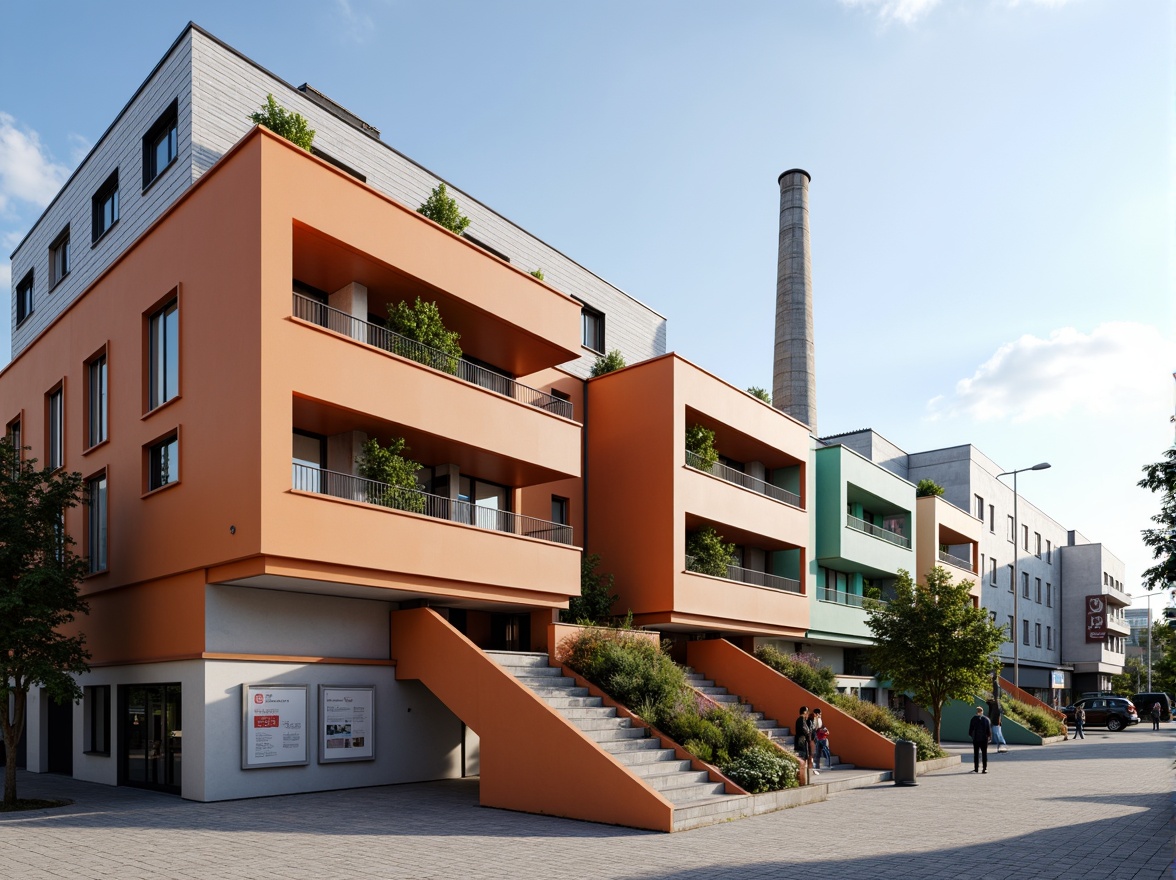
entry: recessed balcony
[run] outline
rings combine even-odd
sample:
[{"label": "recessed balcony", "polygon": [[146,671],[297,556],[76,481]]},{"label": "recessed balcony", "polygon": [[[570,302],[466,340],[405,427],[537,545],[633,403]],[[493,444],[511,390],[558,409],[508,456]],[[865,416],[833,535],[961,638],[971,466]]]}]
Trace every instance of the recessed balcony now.
[{"label": "recessed balcony", "polygon": [[[820,586],[817,593],[819,601],[859,608],[864,608],[864,601],[870,597],[851,592]],[[879,598],[873,600],[886,605],[886,600]]]},{"label": "recessed balcony", "polygon": [[574,416],[571,402],[522,384],[507,376],[413,340],[389,330],[385,327],[357,318],[345,312],[298,293],[293,293],[292,316],[352,340],[413,361],[471,384],[519,402],[570,420]]},{"label": "recessed balcony", "polygon": [[801,585],[800,581],[760,571],[743,568],[732,564],[727,564],[725,575],[715,575],[708,571],[701,571],[696,565],[695,558],[687,554],[685,558],[687,571],[718,577],[735,582],[793,593],[801,594]]},{"label": "recessed balcony", "polygon": [[398,487],[349,474],[293,463],[292,486],[294,491],[320,494],[355,502],[402,511],[407,513],[550,542],[571,545],[574,539],[571,526],[519,514],[509,511],[411,489]]},{"label": "recessed balcony", "polygon": [[938,554],[938,558],[941,563],[959,568],[968,572],[974,573],[974,569],[970,560],[964,559],[954,555],[946,551],[940,550]]},{"label": "recessed balcony", "polygon": [[708,465],[705,459],[690,450],[686,450],[686,464],[693,469],[703,472],[785,504],[800,508],[800,495],[754,477],[720,462],[715,462]]},{"label": "recessed balcony", "polygon": [[911,549],[911,539],[899,533],[867,521],[851,514],[847,514],[846,527],[905,549]]}]

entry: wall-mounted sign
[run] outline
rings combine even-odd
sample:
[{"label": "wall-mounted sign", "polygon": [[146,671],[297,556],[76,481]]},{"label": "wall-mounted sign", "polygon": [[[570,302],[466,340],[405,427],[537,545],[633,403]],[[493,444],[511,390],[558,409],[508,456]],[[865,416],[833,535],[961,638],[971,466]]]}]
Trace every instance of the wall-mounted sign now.
[{"label": "wall-mounted sign", "polygon": [[250,769],[308,764],[309,760],[308,750],[307,685],[243,684],[242,769]]},{"label": "wall-mounted sign", "polygon": [[1106,598],[1103,594],[1087,595],[1085,607],[1086,629],[1086,643],[1092,643],[1104,642],[1107,637],[1107,621]]},{"label": "wall-mounted sign", "polygon": [[1061,670],[1052,670],[1050,674],[1051,676],[1051,689],[1063,689],[1065,686],[1065,673]]},{"label": "wall-mounted sign", "polygon": [[339,686],[319,685],[319,749],[318,762],[323,763],[370,760],[375,759],[375,686]]}]

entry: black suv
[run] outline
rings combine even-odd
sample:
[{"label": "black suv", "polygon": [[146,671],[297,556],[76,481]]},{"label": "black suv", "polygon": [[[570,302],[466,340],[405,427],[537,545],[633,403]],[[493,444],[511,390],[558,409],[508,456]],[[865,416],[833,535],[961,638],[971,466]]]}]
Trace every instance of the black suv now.
[{"label": "black suv", "polygon": [[1111,696],[1092,696],[1079,699],[1075,704],[1064,708],[1067,723],[1073,726],[1076,708],[1080,706],[1085,710],[1085,725],[1090,726],[1105,726],[1109,731],[1114,732],[1140,722],[1134,703],[1125,697]]}]

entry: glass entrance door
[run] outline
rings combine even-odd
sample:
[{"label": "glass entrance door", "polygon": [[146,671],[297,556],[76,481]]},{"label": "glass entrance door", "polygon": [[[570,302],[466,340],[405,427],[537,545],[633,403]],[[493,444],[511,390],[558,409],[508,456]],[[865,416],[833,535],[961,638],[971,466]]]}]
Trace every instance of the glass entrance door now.
[{"label": "glass entrance door", "polygon": [[122,686],[120,690],[123,724],[121,740],[121,783],[131,786],[148,788],[180,794],[181,788],[182,732],[181,689],[180,684]]}]

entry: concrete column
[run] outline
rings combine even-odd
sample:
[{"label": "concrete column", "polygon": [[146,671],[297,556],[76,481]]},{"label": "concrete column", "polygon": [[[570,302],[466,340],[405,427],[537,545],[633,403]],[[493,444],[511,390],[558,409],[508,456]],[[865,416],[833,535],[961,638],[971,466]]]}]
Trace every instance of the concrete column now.
[{"label": "concrete column", "polygon": [[807,425],[813,434],[817,434],[817,421],[810,243],[808,215],[808,187],[811,175],[800,169],[793,169],[780,175],[780,213],[773,380],[773,405]]},{"label": "concrete column", "polygon": [[344,312],[361,321],[367,321],[368,313],[368,290],[365,286],[357,282],[351,282],[329,295],[328,303],[330,307]]},{"label": "concrete column", "polygon": [[327,469],[335,472],[354,475],[358,474],[357,461],[364,443],[368,440],[366,433],[359,431],[351,431],[327,437]]}]

